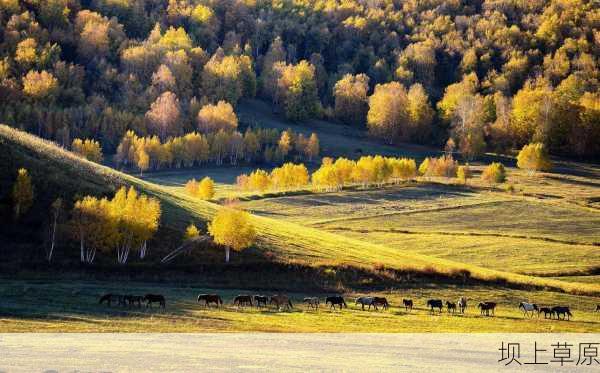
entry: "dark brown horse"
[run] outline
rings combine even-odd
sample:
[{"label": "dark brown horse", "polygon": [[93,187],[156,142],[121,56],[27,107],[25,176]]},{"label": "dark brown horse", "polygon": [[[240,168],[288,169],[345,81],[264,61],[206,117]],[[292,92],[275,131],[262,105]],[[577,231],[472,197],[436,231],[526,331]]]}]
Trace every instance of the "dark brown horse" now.
[{"label": "dark brown horse", "polygon": [[237,295],[233,300],[233,305],[241,307],[248,306],[252,307],[253,303],[252,302],[252,296],[248,295]]},{"label": "dark brown horse", "polygon": [[293,309],[293,305],[291,301],[287,295],[283,295],[279,294],[280,295],[274,295],[270,297],[269,305],[270,304],[274,304],[278,310],[285,308],[289,310]]},{"label": "dark brown horse", "polygon": [[597,305],[595,311],[596,312],[600,312],[600,305]]},{"label": "dark brown horse", "polygon": [[548,317],[552,318],[553,313],[551,309],[547,307],[540,307],[538,311],[538,316],[539,318],[539,314],[543,312],[544,314],[545,319],[549,318]]},{"label": "dark brown horse", "polygon": [[198,294],[197,302],[199,303],[202,301],[206,302],[205,303],[205,307],[209,307],[210,304],[213,303],[215,304],[217,308],[221,305],[223,304],[222,298],[219,295],[215,294],[200,294],[199,296]]},{"label": "dark brown horse", "polygon": [[125,301],[123,295],[117,294],[108,293],[101,296],[99,300],[99,304],[106,302],[109,307],[110,307],[113,302],[116,302],[118,306],[119,305],[125,306]]},{"label": "dark brown horse", "polygon": [[331,296],[326,298],[326,305],[330,303],[330,308],[336,309],[335,308],[336,304],[340,307],[340,311],[343,308],[347,308],[347,304],[342,296]]},{"label": "dark brown horse", "polygon": [[457,306],[456,303],[448,301],[446,301],[446,305],[448,313],[456,313]]},{"label": "dark brown horse", "polygon": [[159,307],[166,308],[166,303],[165,298],[163,295],[157,294],[147,294],[143,297],[147,301],[146,307],[152,307],[153,302],[154,303],[159,303]]},{"label": "dark brown horse", "polygon": [[413,302],[412,299],[403,299],[403,305],[405,306],[405,310],[408,311],[412,311],[413,306]]},{"label": "dark brown horse", "polygon": [[382,306],[384,310],[387,310],[389,307],[389,303],[385,297],[374,297],[373,302],[373,304],[376,310],[377,310],[377,306]]},{"label": "dark brown horse", "polygon": [[480,308],[480,312],[482,316],[483,315],[490,316],[490,312],[492,317],[493,316],[494,316],[495,309],[497,305],[495,302],[483,302],[479,303],[478,308]]},{"label": "dark brown horse", "polygon": [[122,298],[124,298],[124,302],[125,302],[130,306],[137,304],[138,307],[141,307],[143,300],[144,302],[144,298],[143,296],[133,295],[126,295]]},{"label": "dark brown horse", "polygon": [[267,296],[261,295],[254,295],[254,297],[253,297],[257,308],[258,307],[266,307],[269,299],[268,298]]},{"label": "dark brown horse", "polygon": [[573,316],[568,306],[556,306],[551,309],[552,313],[556,315],[557,320],[560,320],[560,315],[564,316],[563,317],[563,320],[570,320],[570,316],[571,318]]},{"label": "dark brown horse", "polygon": [[430,313],[434,314],[434,309],[437,308],[438,308],[440,313],[441,313],[443,308],[443,304],[442,300],[438,299],[430,299],[427,301],[427,305],[430,309]]}]

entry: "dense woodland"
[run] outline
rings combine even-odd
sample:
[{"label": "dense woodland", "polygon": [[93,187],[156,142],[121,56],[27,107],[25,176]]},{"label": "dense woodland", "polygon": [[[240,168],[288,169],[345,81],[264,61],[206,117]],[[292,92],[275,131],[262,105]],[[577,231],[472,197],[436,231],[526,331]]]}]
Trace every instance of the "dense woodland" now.
[{"label": "dense woodland", "polygon": [[485,151],[507,152],[532,142],[541,143],[554,154],[592,158],[600,154],[600,69],[600,8],[596,0],[180,0],[0,0],[0,121],[70,146],[75,138],[98,140],[105,152],[114,153],[129,129],[141,137],[156,135],[162,141],[196,131],[206,133],[242,99],[256,96],[273,102],[278,111],[294,122],[319,117],[368,129],[370,134],[390,142],[413,142],[452,147],[469,160]]}]

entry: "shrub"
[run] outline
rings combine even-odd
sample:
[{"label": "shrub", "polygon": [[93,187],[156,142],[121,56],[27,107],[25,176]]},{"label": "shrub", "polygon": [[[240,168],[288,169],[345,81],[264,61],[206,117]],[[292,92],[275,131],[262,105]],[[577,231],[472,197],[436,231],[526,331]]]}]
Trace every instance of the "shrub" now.
[{"label": "shrub", "polygon": [[506,172],[503,164],[498,162],[494,162],[486,167],[481,175],[481,179],[491,184],[502,183],[506,180]]},{"label": "shrub", "polygon": [[550,161],[549,156],[543,144],[539,143],[533,143],[524,146],[519,153],[517,157],[517,165],[519,168],[527,170],[531,174],[537,171],[543,171],[551,169],[552,165]]}]

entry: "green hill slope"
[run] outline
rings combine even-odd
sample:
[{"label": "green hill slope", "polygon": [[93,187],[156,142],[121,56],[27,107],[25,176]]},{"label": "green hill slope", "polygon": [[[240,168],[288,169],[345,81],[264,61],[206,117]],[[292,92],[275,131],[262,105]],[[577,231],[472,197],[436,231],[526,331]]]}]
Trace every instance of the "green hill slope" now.
[{"label": "green hill slope", "polygon": [[[0,173],[1,200],[6,206],[11,183],[19,167],[27,167],[35,181],[37,203],[47,206],[57,193],[70,199],[76,195],[95,194],[109,194],[121,185],[132,185],[141,191],[160,199],[163,210],[161,229],[180,233],[190,220],[208,221],[220,206],[192,198],[181,192],[174,192],[107,167],[84,160],[52,143],[0,124],[0,162],[5,165]],[[579,294],[600,294],[600,285],[591,284],[569,283],[552,279],[514,274],[412,253],[407,253],[383,245],[366,242],[324,231],[266,217],[252,216],[259,235],[258,246],[259,250],[272,253],[269,257],[276,261],[298,263],[305,265],[346,266],[372,268],[382,266],[397,271],[407,271],[438,276],[456,276],[468,272],[473,279],[518,285],[533,286]]]}]

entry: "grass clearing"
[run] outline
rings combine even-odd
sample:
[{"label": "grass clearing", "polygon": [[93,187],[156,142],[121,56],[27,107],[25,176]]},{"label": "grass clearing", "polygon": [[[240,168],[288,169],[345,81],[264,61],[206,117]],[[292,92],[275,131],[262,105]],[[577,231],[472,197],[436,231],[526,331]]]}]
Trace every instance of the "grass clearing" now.
[{"label": "grass clearing", "polygon": [[[508,290],[491,287],[477,287],[466,289],[458,287],[444,287],[410,288],[377,294],[387,297],[392,306],[388,311],[361,311],[354,304],[354,298],[363,294],[346,294],[348,309],[333,311],[321,305],[320,311],[311,311],[299,302],[305,296],[319,296],[323,302],[326,294],[290,294],[295,306],[293,311],[277,312],[273,309],[237,309],[231,305],[231,298],[240,293],[260,293],[271,294],[271,292],[232,289],[228,290],[205,289],[192,284],[182,287],[148,283],[88,282],[30,282],[9,280],[2,283],[0,290],[3,302],[0,306],[0,332],[18,332],[35,330],[43,332],[164,332],[252,331],[271,332],[522,332],[596,332],[600,329],[600,314],[592,312],[598,299],[550,292],[531,292]],[[167,310],[111,307],[98,305],[98,296],[107,291],[143,294],[147,292],[164,294],[167,300]],[[568,304],[574,312],[573,321],[562,321],[525,318],[517,308],[519,301],[532,301],[542,305]],[[445,311],[440,315],[431,315],[424,305],[428,297],[455,300],[464,295],[470,300],[466,315],[450,315]],[[216,292],[224,296],[225,308],[217,310],[205,308],[196,303],[197,293]],[[495,318],[480,316],[476,305],[480,300],[495,301],[499,304]],[[401,299],[407,297],[415,301],[415,309],[408,314],[401,306]]]}]

